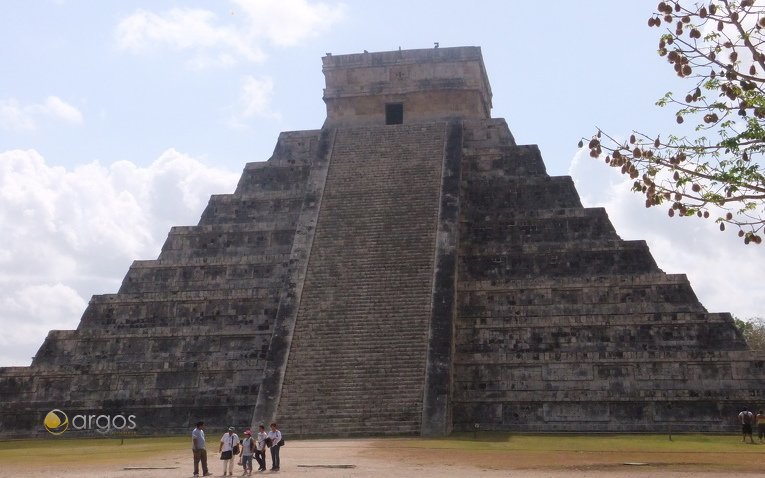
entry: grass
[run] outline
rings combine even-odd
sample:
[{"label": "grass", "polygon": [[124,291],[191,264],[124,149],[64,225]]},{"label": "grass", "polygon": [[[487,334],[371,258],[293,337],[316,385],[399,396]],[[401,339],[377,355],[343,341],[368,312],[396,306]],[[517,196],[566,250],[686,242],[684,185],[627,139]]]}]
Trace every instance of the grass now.
[{"label": "grass", "polygon": [[[647,464],[652,469],[680,471],[731,471],[748,472],[760,469],[759,458],[765,450],[763,445],[741,444],[741,436],[688,434],[674,435],[672,442],[667,435],[588,435],[548,434],[542,435],[481,432],[475,436],[471,433],[454,435],[444,439],[393,439],[380,442],[382,446],[397,449],[399,454],[413,456],[417,463],[429,458],[434,463],[479,463],[486,469],[533,468],[566,469],[576,470],[595,469],[607,470],[634,462]],[[452,460],[453,455],[459,456],[459,460]]]},{"label": "grass", "polygon": [[515,434],[488,432],[479,432],[476,437],[471,433],[453,435],[447,438],[439,439],[394,440],[398,446],[428,449],[447,449],[543,452],[563,451],[580,452],[642,452],[665,453],[728,453],[732,452],[751,453],[763,453],[765,446],[742,445],[740,436],[728,435],[674,434],[671,442],[667,435],[555,435]]},{"label": "grass", "polygon": [[69,464],[98,463],[110,462],[117,456],[134,460],[151,459],[166,453],[170,450],[175,451],[190,447],[190,440],[184,436],[175,437],[157,437],[145,438],[129,437],[124,439],[118,438],[102,438],[72,439],[49,437],[33,440],[0,441],[0,462],[7,464],[29,463],[42,457],[46,460],[61,465]]},{"label": "grass", "polygon": [[[373,440],[371,450],[405,459],[408,455],[415,463],[480,462],[488,469],[552,467],[564,469],[568,468],[613,466],[636,461],[683,470],[709,469],[751,471],[765,449],[763,445],[742,445],[740,436],[687,434],[674,435],[671,442],[666,435],[545,435],[480,432],[476,437],[471,433],[453,435],[444,439],[392,438]],[[49,437],[34,440],[0,441],[0,464],[22,466],[43,458],[59,466],[74,468],[98,466],[116,462],[133,464],[161,462],[170,455],[179,456],[190,447],[190,438],[186,436],[141,438],[137,437],[115,438],[72,439]],[[288,445],[297,452],[301,447],[301,442],[297,439]],[[366,439],[358,445],[364,449],[370,445]],[[353,447],[353,439],[341,446]],[[337,447],[332,441],[326,446]]]}]

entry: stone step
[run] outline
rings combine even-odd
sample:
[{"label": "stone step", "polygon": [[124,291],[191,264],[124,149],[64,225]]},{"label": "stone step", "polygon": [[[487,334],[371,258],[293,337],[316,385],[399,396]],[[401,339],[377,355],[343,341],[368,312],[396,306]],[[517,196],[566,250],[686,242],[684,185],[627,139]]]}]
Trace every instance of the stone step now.
[{"label": "stone step", "polygon": [[[331,411],[320,416],[332,416],[332,427],[339,427],[346,411],[350,410],[348,433],[369,434],[371,422],[359,424],[359,411],[366,408],[389,417],[388,426],[397,426],[402,420],[407,430],[417,430],[422,398],[422,385],[427,347],[427,331],[432,293],[431,286],[440,183],[440,162],[422,159],[443,156],[445,125],[405,126],[338,130],[335,141],[310,261],[302,296],[285,379],[279,414],[285,419],[294,411],[303,410],[294,425],[300,427],[317,409]],[[370,406],[370,397],[387,397],[392,399],[379,402],[378,407]],[[398,368],[390,364],[393,355]],[[401,378],[394,377],[402,369]]]}]

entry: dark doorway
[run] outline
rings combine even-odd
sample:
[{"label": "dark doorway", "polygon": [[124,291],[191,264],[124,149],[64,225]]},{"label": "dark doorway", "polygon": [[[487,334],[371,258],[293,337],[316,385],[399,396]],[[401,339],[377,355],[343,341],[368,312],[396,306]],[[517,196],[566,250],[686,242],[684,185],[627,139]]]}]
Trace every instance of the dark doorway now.
[{"label": "dark doorway", "polygon": [[403,124],[403,103],[389,103],[385,105],[386,125]]}]

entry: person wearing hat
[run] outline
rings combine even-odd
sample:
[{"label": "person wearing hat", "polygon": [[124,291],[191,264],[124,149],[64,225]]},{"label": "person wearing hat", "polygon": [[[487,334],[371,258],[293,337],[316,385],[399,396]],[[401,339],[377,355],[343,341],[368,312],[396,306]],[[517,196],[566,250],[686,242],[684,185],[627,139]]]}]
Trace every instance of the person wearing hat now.
[{"label": "person wearing hat", "polygon": [[243,475],[252,475],[252,460],[255,449],[255,440],[252,436],[250,429],[247,429],[243,432],[245,437],[242,443],[241,452],[242,463],[243,469]]},{"label": "person wearing hat", "polygon": [[228,476],[233,476],[233,468],[234,462],[233,457],[235,453],[234,447],[238,448],[239,442],[239,437],[234,431],[234,427],[229,427],[227,432],[222,437],[220,441],[219,450],[221,454],[221,460],[223,460],[223,476],[230,475]]}]

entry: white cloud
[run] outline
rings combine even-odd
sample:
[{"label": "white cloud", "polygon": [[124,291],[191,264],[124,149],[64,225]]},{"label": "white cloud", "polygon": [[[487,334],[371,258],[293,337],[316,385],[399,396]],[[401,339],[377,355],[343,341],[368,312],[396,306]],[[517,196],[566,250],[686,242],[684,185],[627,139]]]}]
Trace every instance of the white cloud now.
[{"label": "white cloud", "polygon": [[217,66],[231,66],[242,60],[261,63],[265,58],[264,48],[269,44],[280,46],[292,46],[305,39],[318,35],[343,18],[344,5],[330,6],[323,3],[311,3],[306,0],[232,0],[236,9],[221,17],[209,10],[184,8],[175,8],[160,14],[141,9],[120,21],[115,32],[117,46],[126,51],[137,53],[149,51],[157,46],[189,51],[193,54],[188,61],[189,66],[196,69]]},{"label": "white cloud", "polygon": [[24,105],[20,104],[15,98],[4,99],[0,99],[0,128],[12,131],[33,131],[37,129],[37,125],[39,120],[44,117],[76,125],[83,123],[83,114],[75,107],[56,96],[49,96],[43,103]]},{"label": "white cloud", "polygon": [[588,150],[583,149],[578,152],[573,159],[569,170],[585,207],[604,207],[618,234],[625,240],[646,240],[659,267],[667,273],[683,273],[687,275],[700,301],[710,312],[729,312],[741,318],[765,315],[765,290],[761,285],[761,269],[765,261],[765,247],[754,245],[744,245],[733,231],[720,232],[717,224],[711,219],[669,217],[665,207],[644,208],[644,196],[630,191],[631,180],[615,169],[606,166],[602,160],[594,160],[588,156]]},{"label": "white cloud", "polygon": [[206,166],[193,158],[170,149],[148,166],[141,167],[125,160],[106,167],[95,162],[69,170],[48,165],[43,157],[34,150],[14,150],[0,153],[0,260],[0,327],[5,331],[0,340],[0,365],[27,364],[42,343],[48,329],[70,329],[76,327],[90,294],[116,291],[132,260],[156,258],[171,225],[196,224],[211,192],[233,192],[239,174]]},{"label": "white cloud", "polygon": [[118,47],[135,53],[147,51],[156,46],[164,45],[177,50],[193,50],[198,54],[190,61],[190,65],[196,68],[221,65],[226,66],[234,64],[234,54],[250,61],[258,62],[263,60],[265,56],[261,49],[252,43],[243,32],[232,26],[216,26],[217,15],[207,10],[175,8],[162,15],[142,10],[138,11],[120,22],[115,33]]},{"label": "white cloud", "polygon": [[18,131],[30,131],[35,129],[35,123],[31,113],[25,110],[14,98],[4,100],[0,100],[0,127],[7,130]]},{"label": "white cloud", "polygon": [[64,328],[72,328],[72,317],[80,317],[87,303],[75,290],[61,283],[47,284],[36,284],[13,288],[13,285],[0,281],[4,288],[12,287],[10,291],[0,294],[0,309],[5,321],[13,325],[3,327],[3,333],[0,337],[0,366],[24,366],[28,365],[49,331]]},{"label": "white cloud", "polygon": [[236,106],[231,109],[236,109],[236,113],[231,116],[227,123],[231,127],[237,129],[242,129],[247,127],[246,121],[255,117],[278,120],[281,120],[281,114],[271,109],[271,100],[273,95],[274,85],[273,80],[269,77],[256,78],[248,75],[242,80],[240,97]]},{"label": "white cloud", "polygon": [[48,116],[73,124],[81,124],[83,121],[82,113],[78,109],[62,100],[56,96],[49,96],[41,107],[41,111]]},{"label": "white cloud", "polygon": [[258,32],[257,36],[264,38],[275,45],[286,46],[293,46],[306,39],[316,35],[330,28],[333,24],[342,20],[344,16],[344,8],[343,4],[331,7],[323,3],[311,3],[306,0],[231,0],[246,14],[250,32]]},{"label": "white cloud", "polygon": [[242,116],[246,118],[257,116],[273,116],[274,114],[270,109],[270,101],[273,94],[273,80],[267,77],[258,79],[248,76],[243,80],[241,102],[242,100]]}]

